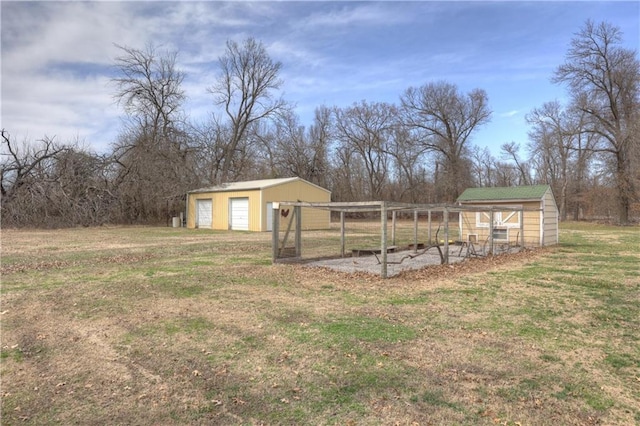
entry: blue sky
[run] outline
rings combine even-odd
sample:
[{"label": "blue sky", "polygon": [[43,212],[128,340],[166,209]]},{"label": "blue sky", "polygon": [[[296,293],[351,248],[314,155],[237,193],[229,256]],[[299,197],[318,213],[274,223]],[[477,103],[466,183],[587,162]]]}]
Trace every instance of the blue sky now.
[{"label": "blue sky", "polygon": [[114,58],[120,54],[116,44],[142,49],[149,41],[162,48],[179,51],[178,65],[187,75],[183,86],[188,97],[186,113],[196,121],[215,111],[211,94],[206,91],[216,79],[217,59],[224,52],[226,40],[260,39],[273,59],[282,62],[283,97],[296,105],[296,110],[304,125],[310,125],[314,109],[320,105],[344,107],[360,101],[398,103],[399,97],[407,88],[441,80],[456,84],[464,93],[477,87],[487,91],[493,120],[475,133],[472,143],[498,154],[500,145],[507,142],[527,143],[526,113],[550,100],[566,101],[566,88],[550,83],[553,70],[563,62],[570,40],[587,19],[610,22],[622,29],[626,47],[640,50],[640,1],[578,2],[487,2],[483,1],[411,2],[268,2],[170,2],[166,1],[92,2],[1,1],[1,96],[1,126],[17,140],[37,140],[46,135],[62,141],[78,140],[95,152],[106,152],[117,138],[123,113],[113,100],[114,87],[108,83],[114,72]]}]

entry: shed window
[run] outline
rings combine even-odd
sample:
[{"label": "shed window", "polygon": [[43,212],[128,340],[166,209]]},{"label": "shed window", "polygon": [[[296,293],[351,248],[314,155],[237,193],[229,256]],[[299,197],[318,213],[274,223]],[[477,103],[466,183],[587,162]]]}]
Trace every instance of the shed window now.
[{"label": "shed window", "polygon": [[496,241],[508,241],[508,228],[494,228],[493,231],[493,240]]}]

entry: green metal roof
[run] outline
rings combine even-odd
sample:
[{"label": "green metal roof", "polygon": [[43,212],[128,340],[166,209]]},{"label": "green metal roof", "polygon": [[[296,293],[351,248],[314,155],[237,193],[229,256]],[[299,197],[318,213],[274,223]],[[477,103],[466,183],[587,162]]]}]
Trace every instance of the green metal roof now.
[{"label": "green metal roof", "polygon": [[466,189],[457,199],[458,202],[487,201],[529,200],[541,200],[548,189],[549,191],[549,185],[534,185],[532,186],[504,187],[470,188]]}]

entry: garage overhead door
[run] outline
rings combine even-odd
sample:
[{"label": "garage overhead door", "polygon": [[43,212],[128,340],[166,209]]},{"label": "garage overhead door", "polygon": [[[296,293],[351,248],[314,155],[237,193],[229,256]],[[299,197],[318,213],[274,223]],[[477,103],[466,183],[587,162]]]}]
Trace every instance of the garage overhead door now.
[{"label": "garage overhead door", "polygon": [[196,201],[196,227],[201,228],[211,228],[212,224],[212,199],[200,199]]},{"label": "garage overhead door", "polygon": [[231,230],[249,230],[249,198],[230,198],[230,222],[229,226]]}]

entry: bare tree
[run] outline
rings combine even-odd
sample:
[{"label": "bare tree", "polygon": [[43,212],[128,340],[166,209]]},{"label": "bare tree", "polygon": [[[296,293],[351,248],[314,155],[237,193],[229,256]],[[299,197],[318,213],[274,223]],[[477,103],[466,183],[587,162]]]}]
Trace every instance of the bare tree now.
[{"label": "bare tree", "polygon": [[504,158],[507,159],[512,160],[519,175],[518,185],[531,185],[531,175],[529,166],[527,162],[519,157],[519,152],[520,148],[519,144],[513,142],[505,143],[501,146],[501,150]]},{"label": "bare tree", "polygon": [[354,152],[361,158],[365,167],[368,186],[366,198],[373,200],[383,199],[385,195],[384,191],[390,180],[389,171],[392,158],[390,154],[393,136],[397,118],[396,108],[389,104],[383,103],[367,103],[363,101],[348,108],[341,109],[335,108],[336,124],[336,137],[345,148]]},{"label": "bare tree", "polygon": [[491,154],[487,147],[481,148],[477,146],[474,146],[470,149],[471,153],[471,161],[472,173],[475,179],[474,184],[475,186],[484,187],[489,187],[496,186],[497,173],[496,160]]},{"label": "bare tree", "polygon": [[397,171],[393,177],[393,184],[395,188],[392,192],[391,198],[395,201],[409,202],[414,203],[429,203],[435,201],[430,199],[431,187],[428,181],[428,174],[424,166],[425,158],[425,150],[420,143],[415,140],[413,135],[406,127],[398,125],[394,127],[394,132],[392,142],[389,147],[389,153],[392,157]]},{"label": "bare tree", "polygon": [[571,139],[572,135],[567,128],[566,114],[559,103],[555,101],[546,103],[540,108],[536,108],[526,116],[526,120],[532,127],[529,133],[530,142],[529,147],[530,157],[532,164],[536,165],[537,178],[540,183],[550,184],[557,198],[560,216],[561,220],[566,220],[567,214],[569,177],[569,162],[572,150]]},{"label": "bare tree", "polygon": [[230,136],[230,128],[220,121],[215,115],[211,115],[209,119],[199,123],[195,123],[190,126],[189,134],[193,142],[196,168],[196,174],[203,185],[215,185],[219,180],[219,173],[224,157],[224,152],[226,144]]},{"label": "bare tree", "polygon": [[632,153],[640,142],[640,139],[635,131],[640,117],[640,64],[637,57],[637,52],[621,47],[622,35],[619,28],[605,22],[597,24],[589,20],[573,39],[567,53],[565,63],[556,69],[553,82],[568,84],[574,107],[586,114],[585,131],[601,136],[602,145],[598,149],[612,156],[613,173],[615,177],[618,202],[618,221],[622,224],[628,223],[630,208],[636,193],[633,183]]},{"label": "bare tree", "polygon": [[366,169],[363,158],[349,145],[339,144],[336,148],[332,157],[332,168],[333,172],[329,181],[332,192],[332,199],[335,201],[371,201],[370,196],[368,194],[369,187]]},{"label": "bare tree", "polygon": [[566,221],[570,208],[573,208],[575,220],[579,217],[580,207],[580,202],[590,162],[597,144],[598,135],[584,132],[585,120],[585,114],[575,109],[566,110],[556,101],[544,103],[542,107],[535,109],[525,117],[532,128],[529,134],[530,141],[529,148],[531,162],[536,165],[538,181],[551,184],[558,201],[561,219]]},{"label": "bare tree", "polygon": [[246,140],[249,127],[259,121],[273,116],[287,107],[282,98],[275,98],[273,92],[279,89],[282,83],[278,76],[282,65],[278,62],[274,62],[269,56],[264,46],[253,38],[248,38],[241,45],[234,41],[228,41],[225,54],[218,59],[221,73],[218,80],[209,90],[214,96],[215,103],[223,108],[224,114],[229,121],[229,137],[222,145],[220,170],[217,176],[218,183],[227,182],[232,175],[232,167],[236,158],[243,155],[242,141]]},{"label": "bare tree", "polygon": [[110,181],[107,175],[106,157],[93,154],[81,148],[79,142],[62,144],[48,137],[33,143],[25,141],[21,144],[16,144],[7,132],[2,130],[2,158],[0,162],[2,197],[2,217],[4,226],[59,227],[83,225],[98,225],[111,221],[112,206],[115,198],[110,190]]},{"label": "bare tree", "polygon": [[313,155],[310,162],[310,172],[307,179],[314,183],[326,188],[328,181],[328,176],[330,172],[329,155],[329,151],[333,141],[334,135],[334,125],[332,112],[327,106],[320,106],[315,109],[314,116],[314,121],[308,131],[308,140],[311,151]]},{"label": "bare tree", "polygon": [[486,92],[480,89],[475,89],[467,94],[460,93],[456,85],[442,81],[435,83],[430,83],[418,88],[410,88],[400,97],[403,111],[403,119],[406,126],[418,135],[418,139],[426,149],[437,152],[443,170],[438,172],[446,174],[444,195],[447,201],[454,201],[468,184],[469,175],[468,170],[469,163],[465,157],[471,136],[476,129],[490,120],[491,112],[488,106],[488,98]]},{"label": "bare tree", "polygon": [[185,97],[182,85],[184,74],[177,67],[177,52],[159,52],[152,44],[143,50],[119,46],[123,54],[115,60],[120,75],[112,80],[116,88],[114,97],[125,110],[128,122],[114,148],[114,159],[120,165],[115,181],[122,210],[121,220],[141,222],[160,222],[168,219],[170,215],[177,214],[184,206],[182,201],[185,193],[195,182],[192,150],[183,123],[182,107]]},{"label": "bare tree", "polygon": [[168,138],[171,130],[175,130],[177,122],[180,118],[182,104],[186,98],[182,86],[185,74],[176,68],[177,52],[158,52],[156,48],[150,44],[143,50],[122,46],[118,46],[124,54],[116,58],[116,65],[121,76],[112,79],[117,89],[114,98],[123,106],[125,111],[131,119],[135,120],[137,125],[151,132],[151,139],[156,143],[158,136]]},{"label": "bare tree", "polygon": [[47,192],[47,198],[51,208],[57,215],[55,222],[57,226],[93,226],[113,222],[113,208],[117,205],[110,181],[105,173],[108,169],[109,157],[95,154],[81,148],[77,144],[56,156]]},{"label": "bare tree", "polygon": [[66,149],[67,147],[56,142],[55,138],[45,137],[35,144],[30,144],[26,142],[20,144],[13,141],[8,131],[2,129],[0,134],[2,146],[0,152],[1,159],[0,164],[0,192],[2,196],[2,202],[3,208],[12,202],[17,196],[21,188],[33,181],[35,172],[43,167],[47,167],[51,160]]},{"label": "bare tree", "polygon": [[516,186],[520,184],[520,178],[521,180],[520,172],[514,164],[504,162],[496,161],[495,164],[495,186],[505,187]]},{"label": "bare tree", "polygon": [[298,116],[290,110],[285,111],[277,116],[269,130],[259,135],[264,160],[268,165],[269,171],[266,175],[273,176],[297,176],[321,186],[326,186],[328,169],[328,146],[331,141],[332,124],[331,111],[327,108],[317,108],[315,114],[314,124],[307,129],[300,124]]}]

